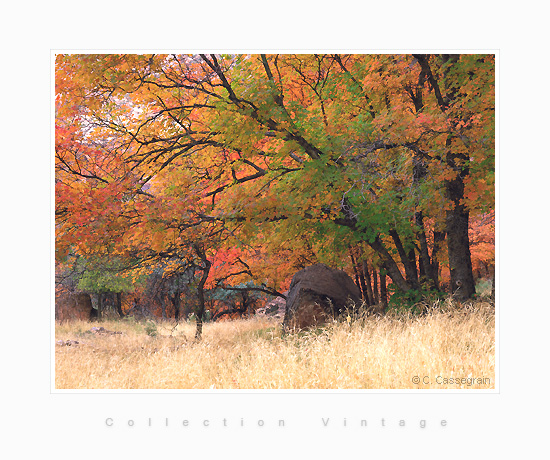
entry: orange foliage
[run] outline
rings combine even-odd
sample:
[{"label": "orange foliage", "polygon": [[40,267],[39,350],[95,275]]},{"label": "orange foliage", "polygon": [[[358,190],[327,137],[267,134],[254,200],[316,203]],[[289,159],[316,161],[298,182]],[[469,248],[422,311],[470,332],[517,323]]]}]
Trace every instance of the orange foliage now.
[{"label": "orange foliage", "polygon": [[493,211],[471,219],[469,235],[473,269],[478,278],[493,278],[495,266],[495,213]]},{"label": "orange foliage", "polygon": [[[456,179],[465,165],[445,161],[449,148],[468,159],[463,201],[473,215],[470,235],[474,268],[478,272],[494,263],[494,201],[494,83],[486,70],[495,66],[492,56],[464,55],[451,62],[442,56],[427,56],[435,77],[445,81],[447,93],[460,94],[444,109],[425,70],[412,55],[154,55],[57,55],[56,59],[56,254],[61,259],[71,249],[83,255],[104,254],[138,259],[149,265],[164,263],[167,276],[177,272],[186,264],[205,269],[203,253],[212,265],[205,288],[214,288],[219,281],[236,284],[252,279],[281,291],[288,287],[293,272],[320,260],[349,269],[348,246],[358,244],[377,265],[383,265],[383,255],[369,246],[377,237],[403,273],[389,230],[398,232],[410,248],[417,244],[414,214],[423,211],[428,242],[433,249],[432,228],[445,222],[445,212],[455,205],[447,196],[445,185]],[[413,173],[416,163],[421,162],[427,173]],[[355,224],[351,225],[346,209],[353,209]],[[440,262],[446,263],[443,249],[439,250]]]}]

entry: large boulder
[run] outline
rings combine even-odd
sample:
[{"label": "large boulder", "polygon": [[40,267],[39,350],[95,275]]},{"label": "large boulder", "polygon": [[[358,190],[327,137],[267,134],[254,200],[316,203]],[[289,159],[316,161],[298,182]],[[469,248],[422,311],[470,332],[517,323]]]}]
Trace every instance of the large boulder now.
[{"label": "large boulder", "polygon": [[286,302],[286,308],[283,326],[290,329],[301,329],[323,324],[333,319],[345,311],[352,304],[360,305],[361,301],[360,291],[351,278],[344,271],[331,268],[323,264],[315,264],[296,273],[292,279]]}]

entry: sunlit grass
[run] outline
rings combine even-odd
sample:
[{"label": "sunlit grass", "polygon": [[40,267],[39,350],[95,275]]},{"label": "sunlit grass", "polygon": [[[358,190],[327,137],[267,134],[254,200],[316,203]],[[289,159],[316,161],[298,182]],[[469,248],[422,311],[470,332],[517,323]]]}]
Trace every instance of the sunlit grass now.
[{"label": "sunlit grass", "polygon": [[[143,323],[127,320],[96,323],[76,322],[55,325],[55,341],[76,340],[78,345],[55,347],[55,385],[57,389],[444,389],[493,389],[495,384],[495,329],[494,306],[480,302],[460,308],[449,302],[439,305],[423,316],[414,316],[401,313],[336,322],[319,329],[282,334],[279,324],[268,319],[253,319],[205,324],[201,342],[194,342],[194,323]],[[490,378],[477,384],[469,380],[460,383],[443,384],[443,378],[469,378]],[[123,334],[97,334],[90,331],[91,327],[100,327]],[[422,380],[418,384],[413,380],[416,375]]]}]

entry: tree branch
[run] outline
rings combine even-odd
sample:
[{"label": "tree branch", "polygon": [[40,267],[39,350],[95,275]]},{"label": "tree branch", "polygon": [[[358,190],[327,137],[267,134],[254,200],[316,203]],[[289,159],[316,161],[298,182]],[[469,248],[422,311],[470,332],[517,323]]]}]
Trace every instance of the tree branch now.
[{"label": "tree branch", "polygon": [[434,76],[428,63],[429,55],[413,54],[413,57],[416,58],[421,67],[422,71],[427,77],[430,84],[434,92],[439,106],[442,112],[445,112],[448,108],[448,104],[444,99],[441,93],[438,82]]}]

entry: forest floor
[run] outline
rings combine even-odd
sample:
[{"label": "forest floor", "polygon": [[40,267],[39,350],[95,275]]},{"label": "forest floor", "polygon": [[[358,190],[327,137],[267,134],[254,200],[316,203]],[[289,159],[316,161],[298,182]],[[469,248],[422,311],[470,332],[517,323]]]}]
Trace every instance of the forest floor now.
[{"label": "forest floor", "polygon": [[495,304],[480,301],[463,307],[446,301],[421,317],[403,313],[388,314],[382,317],[348,318],[314,330],[282,334],[280,324],[268,318],[256,318],[204,324],[202,341],[194,342],[195,323],[191,322],[140,322],[130,318],[92,322],[76,321],[55,325],[55,389],[284,389],[495,389]]}]

